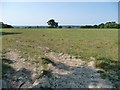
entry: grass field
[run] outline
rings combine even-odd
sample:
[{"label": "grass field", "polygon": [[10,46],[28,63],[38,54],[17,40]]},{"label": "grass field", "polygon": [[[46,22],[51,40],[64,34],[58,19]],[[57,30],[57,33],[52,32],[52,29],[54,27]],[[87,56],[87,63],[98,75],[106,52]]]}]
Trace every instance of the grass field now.
[{"label": "grass field", "polygon": [[44,51],[44,50],[40,48],[45,48],[47,47],[56,52],[58,52],[67,53],[71,55],[75,55],[76,57],[80,56],[85,60],[89,60],[90,57],[94,57],[96,60],[96,66],[104,70],[100,72],[102,72],[105,75],[103,76],[112,78],[112,80],[114,80],[113,78],[116,73],[112,73],[111,75],[110,70],[113,70],[117,72],[118,68],[117,64],[118,56],[118,30],[116,29],[3,29],[2,32],[3,32],[2,39],[2,52],[3,54],[6,53],[9,48],[14,48],[21,51],[23,56],[24,57],[28,58],[29,57],[34,61],[39,60],[38,57],[44,57],[45,52]]},{"label": "grass field", "polygon": [[[110,30],[102,29],[104,30],[96,29],[75,29],[3,29],[3,32],[12,32],[7,34],[7,33],[3,35],[3,50],[4,48],[13,47],[19,49],[26,49],[30,50],[26,53],[28,53],[32,52],[32,50],[36,52],[35,47],[40,46],[43,47],[48,47],[53,50],[57,52],[63,52],[75,55],[80,55],[84,57],[91,57],[89,56],[98,57],[104,57],[112,59],[118,59],[118,30]],[[28,45],[28,47],[27,47],[24,45],[20,45],[19,42],[21,42],[21,44],[24,44]],[[34,48],[29,47],[30,44],[34,46]],[[12,33],[16,33],[17,34],[12,34]]]}]

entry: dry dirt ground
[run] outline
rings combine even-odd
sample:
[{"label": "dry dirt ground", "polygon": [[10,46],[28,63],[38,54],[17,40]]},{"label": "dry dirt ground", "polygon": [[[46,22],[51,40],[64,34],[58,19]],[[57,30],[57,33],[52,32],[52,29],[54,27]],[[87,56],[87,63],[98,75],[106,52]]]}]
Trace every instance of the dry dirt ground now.
[{"label": "dry dirt ground", "polygon": [[[6,53],[6,60],[8,60],[7,62],[13,69],[6,72],[6,74],[3,78],[2,80],[3,88],[38,88],[42,87],[57,88],[112,88],[113,86],[111,82],[109,80],[101,78],[99,73],[98,73],[96,68],[94,66],[94,57],[92,61],[88,63],[84,63],[86,62],[81,60],[83,59],[78,59],[73,56],[71,56],[67,54],[52,52],[48,52],[44,55],[48,58],[44,58],[48,61],[49,61],[48,66],[48,71],[42,71],[42,66],[38,64],[36,65],[30,63],[20,56],[19,51],[15,49],[11,49],[10,51]],[[37,72],[40,71],[42,72]],[[38,70],[39,69],[41,70]],[[46,74],[43,74],[44,73]]]}]

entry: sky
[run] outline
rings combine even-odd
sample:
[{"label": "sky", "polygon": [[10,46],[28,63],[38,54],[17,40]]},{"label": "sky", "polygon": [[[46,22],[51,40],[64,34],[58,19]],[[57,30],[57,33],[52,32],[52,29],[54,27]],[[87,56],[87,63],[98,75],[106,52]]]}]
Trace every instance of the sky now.
[{"label": "sky", "polygon": [[46,22],[51,19],[55,19],[56,23],[57,21],[59,25],[89,25],[98,24],[110,21],[114,21],[118,22],[118,2],[1,2],[0,5],[0,21],[1,21],[8,24],[13,25],[21,26],[26,25],[33,25],[31,26],[37,25],[42,26],[46,26],[47,24]]},{"label": "sky", "polygon": [[0,2],[119,2],[119,0],[0,0]]}]

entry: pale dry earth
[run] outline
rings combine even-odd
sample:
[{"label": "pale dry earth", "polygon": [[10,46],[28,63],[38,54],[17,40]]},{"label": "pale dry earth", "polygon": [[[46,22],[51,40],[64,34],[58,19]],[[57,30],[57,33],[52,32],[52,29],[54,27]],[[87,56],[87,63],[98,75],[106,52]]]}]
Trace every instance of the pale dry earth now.
[{"label": "pale dry earth", "polygon": [[46,57],[45,59],[49,62],[48,65],[47,70],[45,74],[43,74],[43,67],[39,64],[32,64],[28,61],[21,57],[21,56],[18,50],[14,49],[10,49],[9,52],[6,53],[6,58],[11,61],[10,62],[9,65],[14,69],[12,70],[7,71],[5,77],[3,77],[2,83],[4,88],[38,88],[42,87],[59,88],[112,88],[113,86],[111,82],[109,80],[101,78],[100,73],[98,73],[94,62],[95,58],[92,58],[91,56],[91,62],[87,63],[81,59],[67,54],[61,53],[57,53],[52,51],[48,52],[47,51],[45,55]]}]

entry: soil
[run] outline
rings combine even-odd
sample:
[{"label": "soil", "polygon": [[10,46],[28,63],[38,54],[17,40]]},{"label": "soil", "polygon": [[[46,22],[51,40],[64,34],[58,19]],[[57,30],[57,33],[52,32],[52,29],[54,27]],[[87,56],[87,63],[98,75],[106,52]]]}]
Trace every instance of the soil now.
[{"label": "soil", "polygon": [[112,83],[108,80],[106,79],[102,79],[95,66],[94,63],[94,58],[92,58],[93,60],[90,62],[86,64],[86,62],[79,58],[76,58],[75,56],[67,55],[69,54],[57,53],[52,51],[48,52],[46,52],[45,56],[46,56],[45,60],[47,60],[48,67],[47,71],[41,72],[42,74],[45,73],[42,77],[40,73],[39,75],[37,70],[38,68],[42,70],[41,68],[43,68],[40,66],[36,67],[35,65],[30,63],[30,62],[25,60],[25,59],[20,56],[19,51],[15,49],[11,49],[10,51],[6,53],[6,58],[12,62],[8,64],[13,68],[12,72],[11,70],[7,71],[5,76],[2,79],[3,87],[6,88],[38,88],[42,87],[57,88],[113,88],[113,87]]}]

